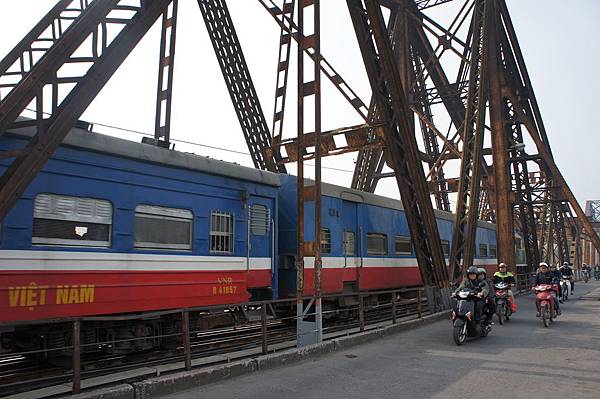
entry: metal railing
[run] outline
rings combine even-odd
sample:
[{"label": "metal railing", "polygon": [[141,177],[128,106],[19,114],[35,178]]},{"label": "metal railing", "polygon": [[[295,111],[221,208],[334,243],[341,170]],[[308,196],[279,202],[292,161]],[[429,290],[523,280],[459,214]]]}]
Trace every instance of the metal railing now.
[{"label": "metal railing", "polygon": [[[253,349],[251,357],[292,347],[297,343],[296,308],[296,298],[284,299],[214,306],[177,309],[133,315],[98,316],[59,320],[71,335],[62,346],[54,347],[45,344],[40,349],[0,354],[0,365],[8,359],[38,359],[62,359],[61,371],[40,376],[45,369],[36,371],[32,377],[14,375],[7,385],[0,373],[0,396],[17,391],[57,384],[72,383],[72,393],[80,393],[82,378],[109,374],[146,365],[182,362],[183,369],[190,370],[193,366],[193,360],[219,354],[224,361],[231,361],[228,355],[241,350]],[[323,309],[324,328],[323,333],[324,341],[396,324],[400,320],[419,319],[430,312],[424,288],[414,288],[326,295],[322,296],[322,301],[334,304],[343,303],[345,306],[331,306]],[[157,331],[149,335],[85,342],[85,329],[102,322],[139,322],[149,318],[166,318],[178,326],[170,331]],[[125,345],[145,347],[149,341],[154,343],[152,350],[141,355],[134,352],[127,354],[129,361],[115,366],[98,353],[108,357],[114,351],[118,353]],[[192,323],[192,316],[215,315],[219,312],[231,315],[232,325],[207,328],[193,327],[202,323]],[[71,356],[70,367],[65,365],[67,357]],[[236,319],[235,314],[244,314],[242,320]],[[176,347],[166,350],[162,348],[170,345]],[[309,301],[315,297],[307,296],[304,301]],[[88,371],[84,367],[94,365]]]}]

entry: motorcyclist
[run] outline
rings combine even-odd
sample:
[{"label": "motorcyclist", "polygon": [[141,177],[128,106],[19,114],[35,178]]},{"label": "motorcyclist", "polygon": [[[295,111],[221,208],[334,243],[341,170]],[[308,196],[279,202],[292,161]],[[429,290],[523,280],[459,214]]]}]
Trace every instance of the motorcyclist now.
[{"label": "motorcyclist", "polygon": [[594,278],[596,278],[596,276],[600,276],[600,265],[595,265],[594,270]]},{"label": "motorcyclist", "polygon": [[562,299],[562,287],[560,283],[561,278],[561,274],[558,269],[558,266],[550,263],[549,268],[549,273],[551,273],[558,286],[558,298],[560,303],[563,303]]},{"label": "motorcyclist", "polygon": [[487,320],[491,320],[495,311],[495,292],[493,286],[487,278],[487,272],[485,268],[478,268],[478,278],[481,285],[485,284],[488,288],[488,294],[485,299],[485,312]]},{"label": "motorcyclist", "polygon": [[[543,284],[553,285],[557,283],[556,278],[553,274],[550,273],[549,268],[547,263],[541,262],[539,265],[538,273],[536,274],[534,284],[536,286]],[[559,316],[561,313],[559,306],[559,300],[554,301],[556,311]],[[539,317],[540,313],[538,308],[537,316]]]},{"label": "motorcyclist", "polygon": [[582,264],[582,269],[583,271],[587,271],[589,273],[591,271],[591,267],[585,263]]},{"label": "motorcyclist", "polygon": [[[498,266],[498,271],[494,273],[492,281],[494,285],[503,282],[509,285],[509,287],[514,286],[516,282],[514,275],[510,272],[507,271],[507,265],[504,263],[500,263]],[[508,293],[510,300],[512,313],[516,312],[517,307],[514,295],[511,289],[509,289]]]},{"label": "motorcyclist", "polygon": [[467,288],[477,292],[477,299],[474,301],[476,317],[477,320],[482,320],[482,317],[485,303],[484,298],[486,298],[489,292],[489,287],[485,284],[481,284],[478,278],[478,268],[473,266],[472,266],[467,269],[467,274],[459,286],[454,292],[455,296],[460,290]]},{"label": "motorcyclist", "polygon": [[573,294],[574,290],[574,285],[573,272],[568,262],[564,262],[562,267],[559,270],[561,274],[562,278],[566,279],[570,281],[571,291]]},{"label": "motorcyclist", "polygon": [[584,274],[584,276],[586,272],[587,274],[587,275],[588,280],[591,276],[592,275],[591,271],[591,267],[585,263],[583,263],[582,266],[582,271]]}]

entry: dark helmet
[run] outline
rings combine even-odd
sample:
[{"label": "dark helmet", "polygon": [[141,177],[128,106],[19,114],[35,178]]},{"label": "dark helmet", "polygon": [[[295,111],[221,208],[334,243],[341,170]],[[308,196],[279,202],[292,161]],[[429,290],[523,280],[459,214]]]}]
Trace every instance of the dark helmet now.
[{"label": "dark helmet", "polygon": [[467,269],[467,275],[470,274],[476,274],[477,276],[478,272],[478,268],[474,266],[472,266]]},{"label": "dark helmet", "polygon": [[478,268],[478,274],[483,274],[487,276],[487,272],[485,268]]}]

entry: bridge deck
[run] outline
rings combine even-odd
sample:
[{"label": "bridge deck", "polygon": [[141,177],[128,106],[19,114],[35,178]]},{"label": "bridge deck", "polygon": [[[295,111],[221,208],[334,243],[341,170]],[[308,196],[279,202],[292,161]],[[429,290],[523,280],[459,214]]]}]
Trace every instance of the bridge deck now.
[{"label": "bridge deck", "polygon": [[277,369],[273,369],[201,387],[173,395],[168,398],[285,398],[374,398],[447,398],[463,396],[501,398],[600,398],[600,297],[586,294],[600,292],[600,282],[576,283],[575,297],[562,305],[563,315],[549,328],[544,328],[539,320],[535,318],[532,296],[519,298],[519,312],[504,326],[496,325],[488,338],[471,341],[458,348],[452,342],[450,323],[442,321],[365,345],[338,352],[313,360]]}]

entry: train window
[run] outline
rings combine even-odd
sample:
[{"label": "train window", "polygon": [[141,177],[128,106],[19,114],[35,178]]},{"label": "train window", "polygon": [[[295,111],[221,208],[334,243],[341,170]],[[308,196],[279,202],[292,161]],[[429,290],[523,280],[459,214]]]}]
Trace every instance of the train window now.
[{"label": "train window", "polygon": [[90,246],[95,247],[110,247],[110,242],[112,219],[112,206],[109,201],[97,199],[49,194],[38,194],[34,202],[34,213],[32,243],[38,245]]},{"label": "train window", "polygon": [[270,210],[267,206],[255,204],[250,207],[250,229],[252,234],[257,235],[265,235],[269,232]]},{"label": "train window", "polygon": [[344,254],[346,256],[355,256],[355,236],[354,232],[350,231],[345,231],[343,232]]},{"label": "train window", "polygon": [[408,255],[412,254],[413,250],[412,245],[411,238],[407,236],[396,236],[395,239],[395,253],[397,254],[404,255]]},{"label": "train window", "polygon": [[479,247],[479,253],[480,257],[487,257],[488,255],[488,248],[487,244],[480,244]]},{"label": "train window", "polygon": [[321,252],[324,253],[331,253],[331,235],[330,230],[326,228],[322,228],[321,231]]},{"label": "train window", "polygon": [[367,233],[367,255],[387,255],[387,235],[379,233]]},{"label": "train window", "polygon": [[138,248],[188,250],[192,248],[192,235],[193,215],[190,210],[146,205],[138,205],[135,210],[135,239],[134,246]]},{"label": "train window", "polygon": [[442,249],[443,249],[444,256],[449,256],[450,252],[450,242],[447,240],[441,240]]},{"label": "train window", "polygon": [[495,245],[490,245],[489,250],[489,256],[493,258],[497,257],[497,246]]},{"label": "train window", "polygon": [[210,238],[210,253],[227,254],[232,254],[233,252],[234,239],[233,222],[233,214],[217,211],[211,211]]}]

